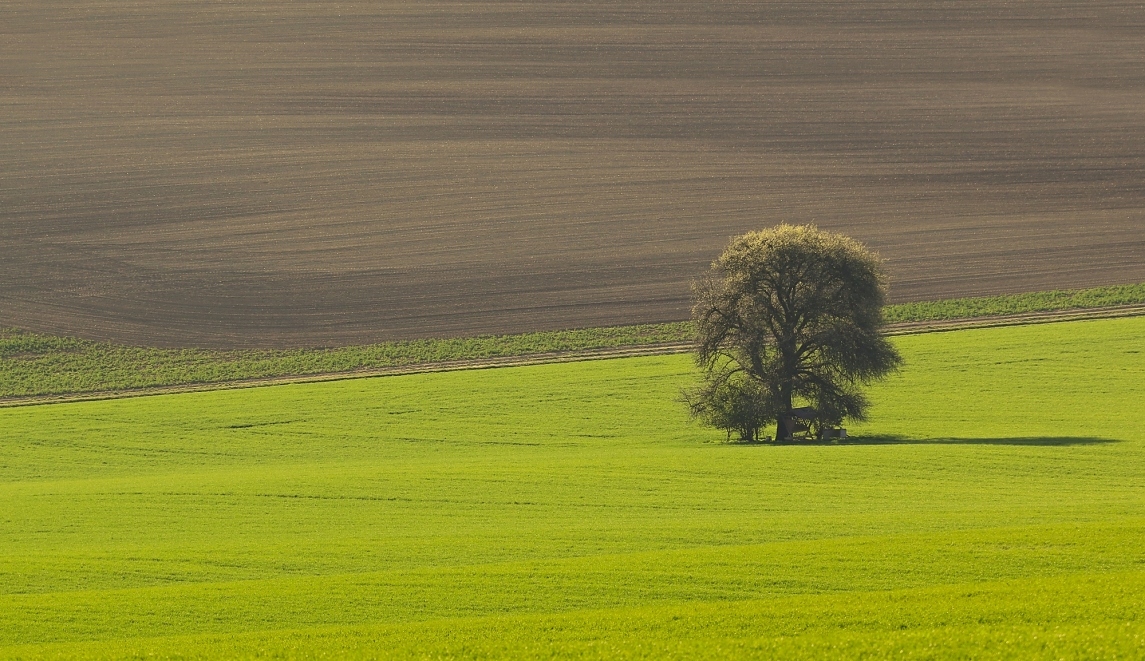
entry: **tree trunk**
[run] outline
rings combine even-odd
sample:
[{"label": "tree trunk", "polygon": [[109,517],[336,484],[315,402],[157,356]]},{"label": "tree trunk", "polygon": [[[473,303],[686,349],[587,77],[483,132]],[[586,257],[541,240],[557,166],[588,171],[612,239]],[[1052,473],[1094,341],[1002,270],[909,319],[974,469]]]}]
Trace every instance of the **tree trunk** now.
[{"label": "tree trunk", "polygon": [[780,390],[780,401],[783,407],[783,411],[779,416],[777,423],[776,441],[785,440],[792,435],[790,431],[793,419],[792,414],[793,407],[792,400],[793,396],[792,387],[789,381],[782,384]]}]

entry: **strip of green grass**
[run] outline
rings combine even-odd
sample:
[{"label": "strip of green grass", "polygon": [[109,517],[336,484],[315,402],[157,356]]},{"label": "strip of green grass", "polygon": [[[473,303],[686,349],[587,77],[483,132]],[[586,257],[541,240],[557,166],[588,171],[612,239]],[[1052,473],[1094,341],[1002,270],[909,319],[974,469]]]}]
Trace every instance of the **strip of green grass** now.
[{"label": "strip of green grass", "polygon": [[166,349],[129,346],[34,334],[11,329],[0,330],[0,397],[114,391],[160,386],[224,382],[271,377],[323,374],[375,368],[592,349],[662,344],[691,339],[691,325],[687,322],[675,323],[587,329],[469,338],[402,341],[350,347],[282,350],[249,350]]},{"label": "strip of green grass", "polygon": [[1145,303],[1145,283],[1141,284],[1104,287],[1091,289],[1050,291],[988,297],[963,298],[901,304],[888,306],[885,311],[886,320],[890,323],[945,320],[1008,315],[1025,313],[1097,308]]},{"label": "strip of green grass", "polygon": [[[532,355],[542,353],[664,344],[691,340],[692,332],[689,322],[672,323],[453,339],[431,339],[334,348],[282,350],[245,350],[227,351],[134,347],[0,329],[0,397],[13,397],[127,390],[160,386],[212,383],[274,377],[309,375],[460,360]],[[888,306],[886,313],[889,322],[940,320],[1145,303],[1145,284],[1081,290],[1048,292],[981,298],[969,298]]]},{"label": "strip of green grass", "polygon": [[845,445],[727,445],[719,432],[690,425],[675,395],[696,377],[687,355],[308,384],[0,410],[0,658],[419,657],[741,658],[1132,658],[1145,636],[1138,598],[1145,585],[1145,387],[1145,318],[1138,317],[895,337],[907,363],[903,372],[871,389],[872,419]]}]

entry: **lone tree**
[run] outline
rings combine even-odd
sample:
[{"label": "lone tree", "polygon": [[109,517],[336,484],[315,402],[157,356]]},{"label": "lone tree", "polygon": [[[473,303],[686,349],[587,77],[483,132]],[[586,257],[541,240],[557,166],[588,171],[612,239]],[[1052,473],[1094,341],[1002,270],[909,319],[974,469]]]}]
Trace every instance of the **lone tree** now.
[{"label": "lone tree", "polygon": [[702,384],[683,394],[693,416],[710,425],[737,434],[742,441],[758,441],[762,427],[777,422],[777,439],[789,437],[794,417],[809,418],[815,434],[846,419],[864,420],[868,403],[859,388],[896,370],[902,358],[880,332],[887,283],[880,259],[855,240],[808,226],[781,225],[769,230],[750,233],[736,238],[713,264],[709,276],[693,284],[696,359],[704,374]]}]

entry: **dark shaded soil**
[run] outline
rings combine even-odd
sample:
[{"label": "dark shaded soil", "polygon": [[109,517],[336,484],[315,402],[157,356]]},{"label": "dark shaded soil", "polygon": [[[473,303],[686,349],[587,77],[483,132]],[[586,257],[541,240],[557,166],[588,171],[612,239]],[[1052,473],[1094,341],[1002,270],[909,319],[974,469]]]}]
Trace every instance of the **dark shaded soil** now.
[{"label": "dark shaded soil", "polygon": [[688,284],[733,235],[781,221],[808,222],[854,235],[878,249],[891,263],[895,301],[1145,282],[1145,12],[1139,2],[697,2],[331,3],[185,3],[16,0],[5,5],[0,40],[0,325],[151,345],[298,346],[678,320],[687,317]]}]

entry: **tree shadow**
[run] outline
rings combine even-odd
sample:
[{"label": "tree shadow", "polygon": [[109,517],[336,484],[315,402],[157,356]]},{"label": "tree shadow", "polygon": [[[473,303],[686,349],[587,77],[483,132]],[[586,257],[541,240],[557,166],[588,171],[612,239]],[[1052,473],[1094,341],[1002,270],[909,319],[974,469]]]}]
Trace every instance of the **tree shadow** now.
[{"label": "tree shadow", "polygon": [[736,441],[721,442],[718,444],[742,447],[815,446],[902,445],[987,445],[1010,446],[1050,447],[1098,445],[1120,443],[1119,439],[1092,437],[1055,436],[1049,437],[984,437],[980,438],[962,437],[930,438],[912,438],[896,435],[851,436],[845,439],[776,441],[769,440],[752,442]]},{"label": "tree shadow", "polygon": [[1080,446],[1118,443],[1122,441],[1114,439],[1094,437],[1055,436],[1039,437],[1013,437],[975,438],[961,437],[918,439],[892,435],[876,435],[874,436],[860,436],[830,441],[817,441],[815,445],[983,445],[1030,446]]}]

